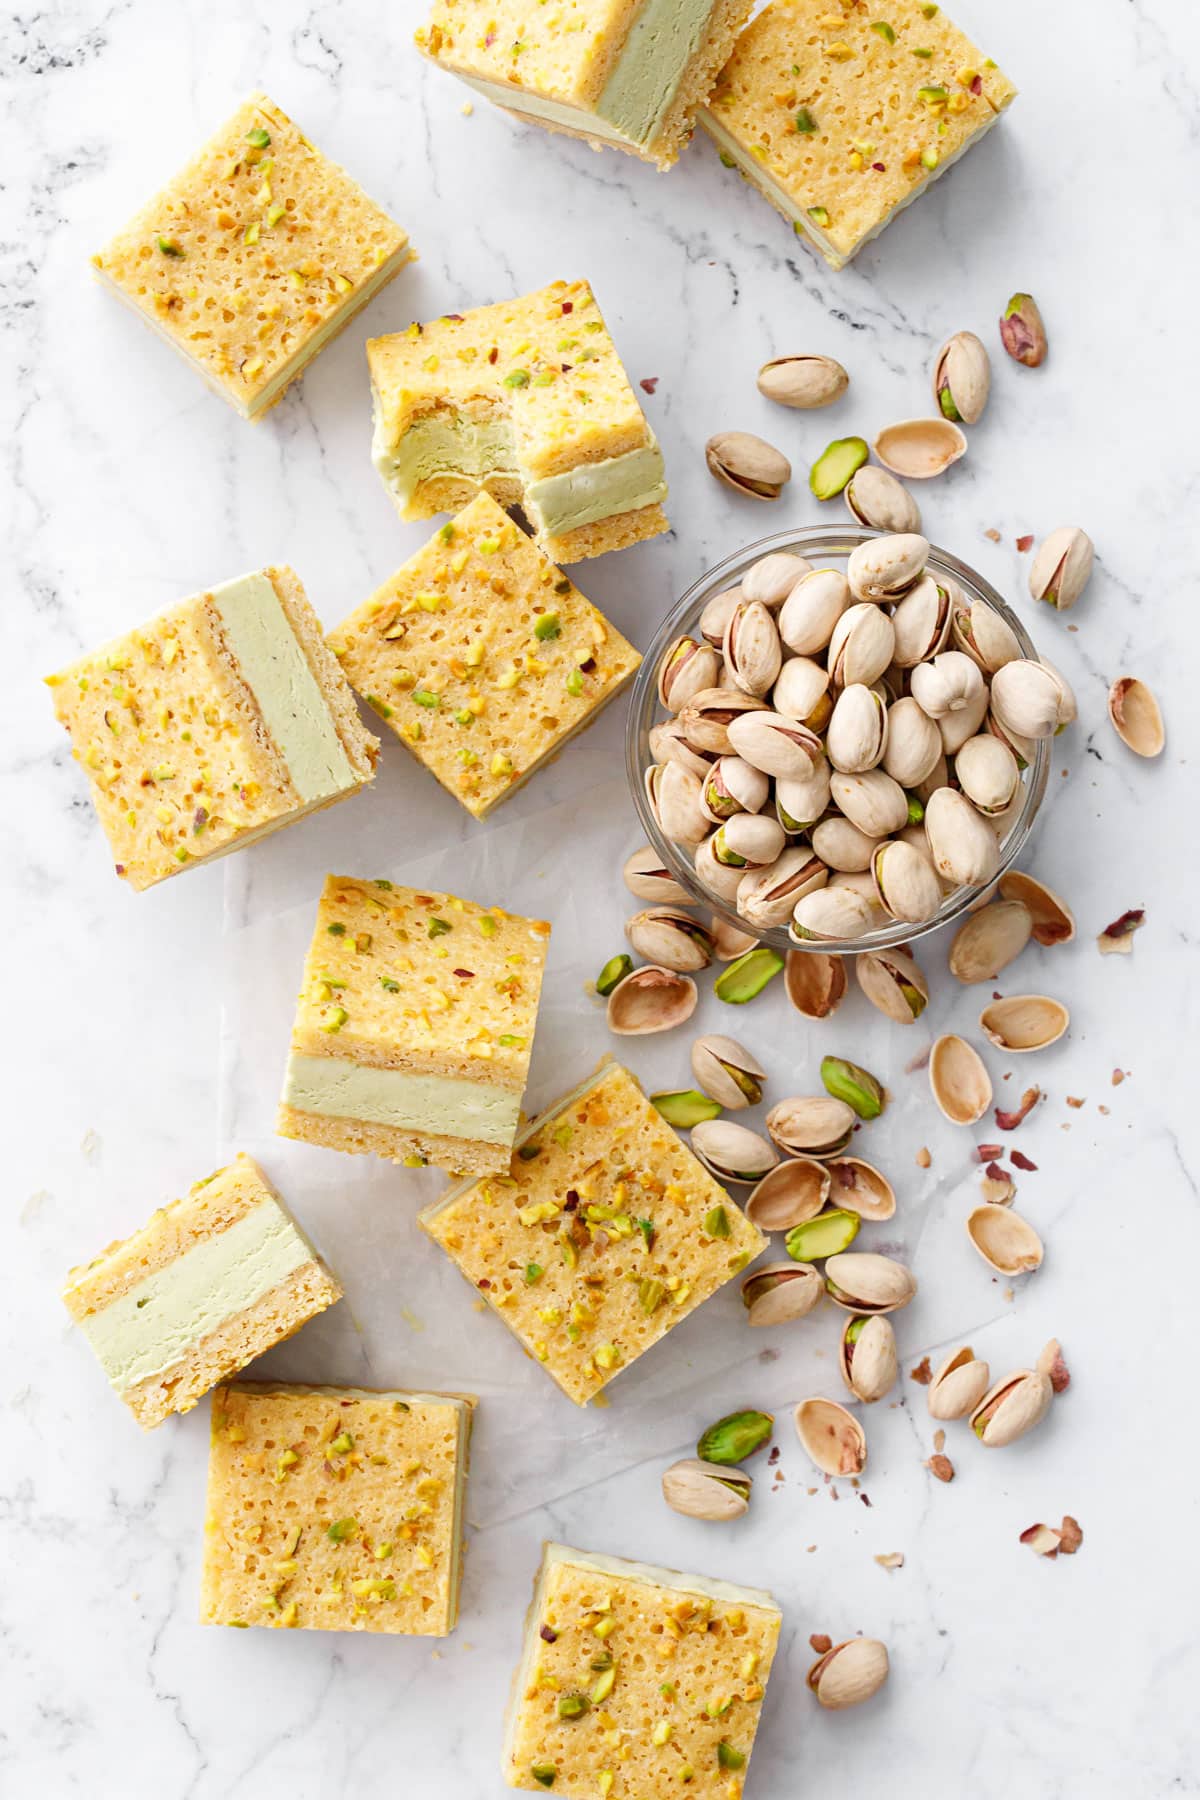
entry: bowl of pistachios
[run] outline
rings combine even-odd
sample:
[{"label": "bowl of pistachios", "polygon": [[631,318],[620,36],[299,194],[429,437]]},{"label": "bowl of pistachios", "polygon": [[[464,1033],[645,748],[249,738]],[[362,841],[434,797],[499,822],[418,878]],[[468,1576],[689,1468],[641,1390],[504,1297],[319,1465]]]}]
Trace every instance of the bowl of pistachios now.
[{"label": "bowl of pistachios", "polygon": [[793,529],[753,543],[703,574],[664,620],[637,677],[627,723],[627,767],[633,798],[648,840],[642,892],[664,900],[657,914],[686,903],[708,907],[725,941],[841,955],[895,949],[955,920],[993,890],[1025,845],[1048,786],[1052,737],[1075,718],[1075,697],[1059,672],[1042,660],[1018,617],[982,575],[914,530],[887,533],[851,525]]}]

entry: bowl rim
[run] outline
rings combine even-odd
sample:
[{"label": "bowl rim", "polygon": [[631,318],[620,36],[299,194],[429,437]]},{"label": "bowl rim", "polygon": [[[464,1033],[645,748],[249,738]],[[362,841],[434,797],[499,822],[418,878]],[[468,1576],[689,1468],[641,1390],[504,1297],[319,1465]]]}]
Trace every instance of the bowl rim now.
[{"label": "bowl rim", "polygon": [[[657,697],[657,677],[662,658],[671,642],[694,626],[705,603],[738,582],[749,566],[769,554],[788,550],[808,558],[846,556],[860,544],[892,534],[847,521],[844,525],[799,526],[755,540],[704,571],[665,615],[636,675],[626,721],[626,770],[633,802],[647,841],[693,901],[733,928],[780,952],[850,956],[909,946],[960,918],[990,896],[1024,850],[1048,788],[1053,737],[1035,740],[1035,757],[1028,767],[1023,808],[1002,845],[998,872],[987,885],[955,889],[932,918],[918,925],[897,920],[854,939],[792,941],[784,927],[751,928],[733,907],[702,887],[689,855],[664,835],[652,813],[643,774],[650,761],[647,739],[657,712],[668,718]],[[1038,651],[1021,619],[986,578],[957,556],[931,540],[927,567],[950,576],[970,597],[982,599],[994,609],[1014,633],[1025,657],[1039,661]]]}]

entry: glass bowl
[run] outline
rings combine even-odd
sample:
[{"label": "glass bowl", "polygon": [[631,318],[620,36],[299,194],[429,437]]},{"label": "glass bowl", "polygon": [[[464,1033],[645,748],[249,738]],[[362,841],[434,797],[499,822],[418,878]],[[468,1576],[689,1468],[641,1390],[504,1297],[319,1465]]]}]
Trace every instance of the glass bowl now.
[{"label": "glass bowl", "polygon": [[[967,913],[986,890],[978,887],[959,888],[946,896],[936,914],[920,925],[896,920],[856,938],[793,943],[785,928],[750,928],[733,907],[702,887],[686,848],[667,840],[655,819],[645,790],[644,773],[652,761],[648,735],[655,724],[670,716],[662,708],[657,695],[658,670],[667,647],[682,634],[697,635],[700,615],[711,597],[737,584],[750,565],[771,552],[792,551],[820,567],[832,559],[845,559],[857,545],[887,534],[849,523],[842,527],[817,526],[787,530],[749,544],[698,578],[664,619],[635,679],[628,717],[626,739],[627,776],[636,809],[648,842],[674,877],[701,907],[777,950],[852,955],[910,944]],[[1026,843],[1046,792],[1051,762],[1051,739],[1036,740],[1034,759],[1023,773],[1024,803],[1001,845],[999,869],[988,888],[1015,863]],[[970,601],[979,599],[994,609],[1015,634],[1024,656],[1035,660],[1038,652],[1019,618],[980,574],[942,547],[931,544],[927,567],[933,574],[950,576]]]}]

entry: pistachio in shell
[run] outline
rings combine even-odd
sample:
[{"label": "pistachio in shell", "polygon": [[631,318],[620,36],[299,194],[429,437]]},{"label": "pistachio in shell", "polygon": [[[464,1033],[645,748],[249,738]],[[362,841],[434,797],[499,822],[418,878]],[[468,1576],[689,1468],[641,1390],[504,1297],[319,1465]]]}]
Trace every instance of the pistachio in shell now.
[{"label": "pistachio in shell", "polygon": [[888,712],[888,729],[882,764],[885,772],[904,789],[915,789],[933,773],[944,751],[937,723],[931,719],[912,695],[904,695],[894,702]]},{"label": "pistachio in shell", "polygon": [[976,808],[988,818],[1004,814],[1021,792],[1020,773],[1015,755],[1009,746],[992,734],[984,732],[966,739],[955,751],[955,777],[963,792]]},{"label": "pistachio in shell", "polygon": [[886,1016],[902,1024],[913,1024],[924,1011],[929,999],[928,983],[915,959],[906,952],[895,950],[861,953],[855,960],[855,970],[859,985],[866,998]]},{"label": "pistachio in shell", "polygon": [[938,352],[933,371],[933,392],[943,417],[954,423],[976,423],[985,409],[990,389],[990,360],[983,344],[976,334],[962,330],[946,341]]},{"label": "pistachio in shell", "polygon": [[970,1346],[964,1346],[952,1353],[933,1374],[927,1393],[927,1404],[930,1415],[941,1422],[967,1417],[981,1401],[990,1384],[990,1370],[987,1362],[976,1358]]},{"label": "pistachio in shell", "polygon": [[832,814],[813,828],[810,837],[814,851],[833,872],[860,872],[868,869],[878,841],[868,837],[847,819]]},{"label": "pistachio in shell", "polygon": [[1028,1053],[1046,1048],[1060,1040],[1068,1029],[1071,1016],[1064,1004],[1048,996],[1036,995],[1013,995],[991,1001],[980,1014],[979,1023],[989,1041],[996,1047],[1009,1053]]},{"label": "pistachio in shell", "polygon": [[767,946],[759,945],[728,965],[714,981],[713,991],[717,998],[729,1004],[744,1004],[754,999],[783,968],[783,959]]},{"label": "pistachio in shell", "polygon": [[875,602],[856,602],[843,613],[835,625],[828,645],[827,662],[831,677],[837,688],[859,683],[869,688],[883,676],[895,657],[895,629],[891,617]]},{"label": "pistachio in shell", "polygon": [[824,1293],[823,1281],[815,1267],[788,1262],[763,1265],[747,1276],[742,1285],[742,1299],[747,1311],[747,1323],[754,1328],[770,1327],[804,1317],[818,1304]]},{"label": "pistachio in shell", "polygon": [[712,944],[707,928],[689,913],[681,909],[661,906],[644,909],[626,922],[626,935],[635,952],[654,964],[682,973],[692,973],[707,967],[712,959]]},{"label": "pistachio in shell", "polygon": [[719,1034],[709,1034],[696,1039],[691,1052],[692,1071],[701,1089],[721,1105],[737,1111],[761,1102],[766,1072],[754,1057],[733,1038]]},{"label": "pistachio in shell", "polygon": [[840,812],[868,838],[879,840],[899,831],[909,822],[909,799],[904,789],[880,768],[852,774],[836,772],[831,776],[831,799]]},{"label": "pistachio in shell", "polygon": [[697,1444],[697,1457],[702,1461],[726,1467],[741,1463],[769,1440],[773,1432],[774,1416],[763,1412],[744,1410],[724,1416],[701,1434]]},{"label": "pistachio in shell", "polygon": [[931,1051],[929,1066],[930,1088],[938,1108],[951,1123],[966,1126],[976,1123],[986,1111],[992,1100],[993,1089],[987,1070],[978,1054],[966,1040],[954,1034],[945,1034],[937,1039]]},{"label": "pistachio in shell", "polygon": [[835,568],[816,568],[802,578],[790,592],[778,615],[778,626],[783,643],[797,655],[816,655],[827,647],[838,619],[852,602],[845,573]]},{"label": "pistachio in shell", "polygon": [[861,1218],[870,1222],[883,1222],[894,1216],[896,1209],[895,1190],[880,1171],[861,1159],[849,1157],[837,1157],[826,1164],[831,1178],[833,1198],[838,1206],[858,1213]]},{"label": "pistachio in shell", "polygon": [[757,380],[758,389],[765,397],[790,408],[809,410],[824,407],[837,400],[849,385],[849,377],[843,366],[833,358],[821,355],[791,355],[771,359],[761,367]]},{"label": "pistachio in shell", "polygon": [[733,721],[748,712],[765,709],[763,701],[732,686],[720,686],[699,691],[678,714],[677,723],[686,744],[695,752],[710,758],[735,753],[729,735],[729,728]]},{"label": "pistachio in shell", "polygon": [[608,996],[607,1021],[609,1029],[618,1035],[646,1035],[675,1028],[687,1020],[695,1010],[698,998],[696,984],[687,976],[661,966],[649,965],[634,970],[623,978]]},{"label": "pistachio in shell", "polygon": [[756,870],[772,867],[786,848],[786,833],[777,819],[770,815],[743,812],[732,816],[719,827],[713,840],[712,853],[716,861],[731,867]]},{"label": "pistachio in shell", "polygon": [[1039,1371],[1019,1370],[1008,1375],[993,1386],[970,1415],[971,1428],[984,1447],[1005,1447],[1037,1425],[1049,1409],[1053,1396],[1050,1379]]},{"label": "pistachio in shell", "polygon": [[949,968],[959,981],[967,985],[993,979],[1017,957],[1028,943],[1032,933],[1032,916],[1023,902],[1016,900],[996,900],[969,915],[956,931],[949,953]]},{"label": "pistachio in shell", "polygon": [[1078,527],[1063,527],[1051,533],[1036,551],[1029,573],[1029,586],[1032,597],[1044,601],[1060,611],[1072,608],[1087,585],[1094,562],[1094,547],[1088,534]]},{"label": "pistachio in shell", "polygon": [[866,1437],[857,1420],[844,1408],[831,1400],[815,1397],[800,1401],[795,1410],[795,1424],[800,1443],[817,1467],[830,1476],[859,1476],[867,1463]]},{"label": "pistachio in shell", "polygon": [[763,929],[787,924],[800,898],[824,886],[828,879],[829,869],[808,845],[797,845],[784,850],[767,868],[747,870],[736,891],[737,910],[749,924]]},{"label": "pistachio in shell", "polygon": [[773,1141],[788,1155],[814,1157],[821,1161],[837,1155],[849,1144],[856,1122],[853,1108],[842,1099],[826,1095],[789,1098],[776,1103],[766,1115],[766,1128]]},{"label": "pistachio in shell", "polygon": [[1108,714],[1113,728],[1124,744],[1137,755],[1146,758],[1156,758],[1165,747],[1165,732],[1161,713],[1156,697],[1147,685],[1136,677],[1125,676],[1117,679],[1110,687],[1108,698]]},{"label": "pistachio in shell", "polygon": [[778,1152],[765,1138],[743,1126],[722,1119],[699,1122],[690,1133],[691,1148],[698,1159],[721,1183],[755,1185],[779,1160]]},{"label": "pistachio in shell", "polygon": [[699,629],[701,634],[714,649],[721,651],[730,615],[742,596],[742,589],[739,585],[714,595],[705,605],[699,618]]},{"label": "pistachio in shell", "polygon": [[[875,922],[869,902],[849,887],[829,885],[804,894],[795,904],[789,929],[789,936],[794,943],[847,941],[860,937],[873,928]],[[839,882],[853,877],[838,877]]]},{"label": "pistachio in shell", "polygon": [[839,1348],[839,1368],[848,1389],[855,1398],[867,1404],[878,1402],[890,1391],[897,1377],[898,1363],[894,1330],[886,1317],[878,1315],[851,1315],[842,1332]]},{"label": "pistachio in shell", "polygon": [[959,427],[946,418],[929,418],[902,421],[886,428],[878,434],[872,447],[878,460],[892,473],[904,479],[926,479],[938,476],[966,453],[966,438]]},{"label": "pistachio in shell", "polygon": [[651,1103],[667,1123],[678,1129],[689,1129],[699,1123],[718,1118],[722,1110],[721,1105],[711,1097],[695,1090],[652,1093],[649,1097]]},{"label": "pistachio in shell", "polygon": [[735,900],[741,883],[748,873],[744,866],[720,860],[716,853],[718,845],[718,831],[714,831],[695,847],[693,863],[698,879],[709,896],[731,903]]},{"label": "pistachio in shell", "polygon": [[831,1185],[831,1175],[821,1162],[806,1156],[783,1159],[757,1183],[743,1207],[747,1217],[763,1232],[787,1231],[819,1215],[829,1196]]},{"label": "pistachio in shell", "polygon": [[935,915],[942,902],[941,884],[928,855],[902,839],[890,839],[878,845],[872,856],[871,873],[880,902],[891,917],[905,922],[922,923]]},{"label": "pistachio in shell", "polygon": [[868,461],[869,451],[866,441],[860,437],[853,436],[832,441],[812,465],[809,480],[810,491],[819,500],[829,500],[842,492],[853,475]]},{"label": "pistachio in shell", "polygon": [[779,674],[782,662],[782,646],[772,613],[764,602],[743,599],[733,608],[727,627],[723,647],[727,678],[738,689],[756,697],[762,697],[770,690]]},{"label": "pistachio in shell", "polygon": [[[794,587],[813,568],[807,559],[792,552],[772,552],[756,561],[743,575],[740,584],[740,599],[761,602],[773,611],[780,607]],[[724,642],[724,633],[733,610],[731,604],[726,612],[725,625],[720,635],[720,641]]]},{"label": "pistachio in shell", "polygon": [[1008,661],[1019,659],[1022,653],[1015,633],[995,609],[980,597],[970,602],[961,594],[953,598],[951,636],[955,646],[973,658],[986,673],[994,673]]},{"label": "pistachio in shell", "polygon": [[685,1516],[705,1521],[722,1522],[743,1516],[748,1510],[752,1488],[752,1478],[741,1470],[695,1459],[682,1459],[664,1471],[661,1484],[664,1500],[671,1509]]},{"label": "pistachio in shell", "polygon": [[925,808],[924,827],[935,872],[958,886],[983,886],[995,877],[999,864],[999,846],[994,831],[963,793],[945,786],[932,793]]},{"label": "pistachio in shell", "polygon": [[924,572],[930,551],[929,541],[916,530],[894,533],[867,541],[855,547],[848,558],[846,576],[851,594],[859,601],[889,602],[897,600],[911,589]]},{"label": "pistachio in shell", "polygon": [[889,1664],[887,1648],[880,1640],[854,1638],[832,1647],[807,1671],[806,1684],[823,1707],[841,1710],[868,1700],[882,1687],[888,1676]]},{"label": "pistachio in shell", "polygon": [[827,1091],[833,1098],[845,1102],[861,1119],[870,1120],[879,1117],[886,1105],[886,1090],[877,1077],[863,1067],[843,1058],[827,1055],[822,1060],[820,1070],[823,1083]]},{"label": "pistachio in shell", "polygon": [[735,756],[724,756],[716,760],[703,780],[701,804],[707,816],[716,824],[721,824],[741,812],[757,814],[766,802],[769,791],[768,778]]},{"label": "pistachio in shell", "polygon": [[678,761],[702,781],[707,777],[714,753],[698,751],[690,745],[685,731],[678,719],[671,717],[652,727],[648,734],[648,745],[651,756],[656,763],[665,764],[671,761]]},{"label": "pistachio in shell", "polygon": [[1006,662],[992,677],[990,695],[990,713],[1010,740],[1013,733],[1019,738],[1037,739],[1054,735],[1062,722],[1063,686],[1061,679],[1042,663],[1022,657]]},{"label": "pistachio in shell", "polygon": [[1044,1256],[1043,1243],[1032,1225],[1010,1207],[985,1202],[971,1210],[966,1221],[966,1230],[972,1245],[987,1264],[1001,1274],[1012,1276],[1033,1271],[1040,1267]]},{"label": "pistachio in shell", "polygon": [[844,959],[817,951],[793,950],[788,951],[785,963],[785,988],[789,1002],[796,1011],[806,1018],[818,1020],[831,1016],[844,998],[847,983]]},{"label": "pistachio in shell", "polygon": [[814,1218],[801,1222],[788,1231],[785,1242],[789,1257],[798,1262],[806,1263],[834,1256],[846,1251],[857,1235],[861,1224],[860,1215],[846,1209],[832,1208],[823,1211]]},{"label": "pistachio in shell", "polygon": [[921,516],[918,503],[892,474],[880,467],[867,463],[854,473],[844,490],[844,498],[851,516],[864,526],[890,533],[915,533],[921,530]]},{"label": "pistachio in shell", "polygon": [[632,854],[623,865],[623,878],[626,886],[635,896],[656,904],[691,905],[691,897],[665,866],[659,853],[646,845]]},{"label": "pistachio in shell", "polygon": [[831,1256],[825,1266],[826,1290],[836,1305],[848,1311],[866,1314],[888,1313],[907,1305],[917,1293],[917,1282],[909,1269],[892,1259],[875,1253],[852,1252]]},{"label": "pistachio in shell", "polygon": [[821,738],[801,723],[782,714],[766,710],[756,710],[731,720],[728,727],[729,742],[734,753],[765,774],[786,779],[804,779],[825,756]]},{"label": "pistachio in shell", "polygon": [[647,770],[647,792],[652,809],[665,836],[673,842],[691,846],[698,844],[708,834],[710,823],[702,808],[702,784],[700,778],[679,760],[674,760]]},{"label": "pistachio in shell", "polygon": [[792,474],[790,462],[781,452],[756,434],[735,431],[716,434],[708,440],[705,449],[706,463],[711,473],[736,492],[763,501],[777,500]]},{"label": "pistachio in shell", "polygon": [[660,664],[657,684],[660,703],[670,712],[677,713],[696,693],[715,686],[721,674],[721,659],[713,646],[683,634],[668,646]]}]

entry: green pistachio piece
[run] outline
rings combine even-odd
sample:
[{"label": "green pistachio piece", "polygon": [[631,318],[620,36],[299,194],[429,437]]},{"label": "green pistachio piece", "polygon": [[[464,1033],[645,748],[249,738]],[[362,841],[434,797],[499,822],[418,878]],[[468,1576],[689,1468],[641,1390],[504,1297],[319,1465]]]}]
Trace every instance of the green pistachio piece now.
[{"label": "green pistachio piece", "polygon": [[328,1537],[335,1542],[343,1542],[353,1537],[357,1530],[357,1521],[351,1517],[332,1521],[327,1530]]},{"label": "green pistachio piece", "polygon": [[706,1215],[703,1224],[704,1231],[707,1236],[715,1238],[727,1238],[732,1234],[727,1212],[723,1206],[717,1206]]},{"label": "green pistachio piece", "polygon": [[706,1095],[696,1090],[684,1090],[675,1092],[662,1092],[650,1095],[651,1103],[668,1123],[680,1129],[688,1129],[697,1123],[719,1117],[722,1110],[720,1104]]},{"label": "green pistachio piece", "polygon": [[584,685],[584,677],[581,669],[575,668],[568,674],[565,684],[567,692],[573,697],[577,697],[582,694]]},{"label": "green pistachio piece", "polygon": [[792,1228],[786,1236],[786,1251],[793,1260],[806,1263],[840,1253],[847,1249],[859,1231],[861,1220],[859,1214],[842,1209],[827,1209],[814,1218]]},{"label": "green pistachio piece", "polygon": [[619,954],[609,959],[602,968],[596,980],[595,987],[598,996],[607,997],[625,976],[632,971],[633,965],[632,958],[627,954]]},{"label": "green pistachio piece", "polygon": [[783,959],[772,949],[760,945],[729,964],[715,980],[713,990],[718,999],[731,1004],[744,1004],[755,998],[784,967]]},{"label": "green pistachio piece", "polygon": [[616,1675],[615,1665],[610,1664],[599,1676],[591,1691],[590,1698],[591,1705],[600,1705],[612,1692],[615,1683]]},{"label": "green pistachio piece", "polygon": [[827,1056],[822,1059],[821,1074],[824,1086],[831,1096],[845,1102],[864,1120],[876,1119],[883,1111],[886,1103],[886,1090],[875,1076],[862,1067],[842,1058]]},{"label": "green pistachio piece", "polygon": [[774,1415],[748,1410],[725,1416],[703,1432],[697,1443],[697,1455],[700,1460],[724,1466],[738,1465],[769,1440],[773,1433]]},{"label": "green pistachio piece", "polygon": [[922,824],[926,811],[923,804],[915,794],[907,794],[907,824],[912,825]]},{"label": "green pistachio piece", "polygon": [[553,1787],[557,1774],[557,1768],[554,1764],[542,1763],[533,1763],[530,1768],[530,1773],[533,1779],[541,1786],[547,1788]]},{"label": "green pistachio piece", "polygon": [[664,1283],[655,1279],[648,1278],[639,1282],[638,1293],[639,1304],[646,1316],[652,1316],[664,1299],[666,1291]]},{"label": "green pistachio piece", "polygon": [[432,939],[449,933],[453,928],[447,920],[434,916],[429,919],[427,927],[427,934]]},{"label": "green pistachio piece", "polygon": [[717,1753],[719,1766],[724,1769],[734,1771],[739,1770],[744,1767],[746,1759],[745,1754],[735,1748],[725,1740],[721,1740],[717,1747]]},{"label": "green pistachio piece", "polygon": [[176,239],[163,236],[157,236],[156,241],[157,247],[161,254],[171,257],[178,258],[183,256],[183,250]]},{"label": "green pistachio piece", "polygon": [[814,134],[818,129],[818,124],[809,108],[803,107],[797,113],[794,120],[796,131],[803,135]]},{"label": "green pistachio piece", "polygon": [[857,1342],[869,1320],[866,1316],[852,1318],[844,1333],[844,1340],[847,1345],[852,1346]]},{"label": "green pistachio piece", "polygon": [[521,388],[529,385],[530,377],[528,371],[521,369],[516,369],[504,378],[504,385],[514,388]]},{"label": "green pistachio piece", "polygon": [[590,1703],[588,1697],[581,1693],[561,1695],[557,1705],[557,1711],[559,1718],[566,1720],[580,1717],[587,1712]]},{"label": "green pistachio piece", "polygon": [[440,706],[440,697],[437,693],[430,690],[419,688],[414,688],[411,697],[415,703],[429,710],[438,710]]},{"label": "green pistachio piece", "polygon": [[543,1267],[534,1261],[526,1265],[523,1278],[526,1285],[531,1286],[538,1282],[544,1272]]},{"label": "green pistachio piece", "polygon": [[820,500],[832,499],[842,492],[851,478],[868,460],[869,449],[865,440],[860,437],[849,437],[831,442],[812,467],[809,482],[811,493]]},{"label": "green pistachio piece", "polygon": [[534,624],[534,635],[540,641],[548,641],[558,637],[561,632],[561,624],[558,614],[550,612],[539,615]]},{"label": "green pistachio piece", "polygon": [[894,45],[896,38],[895,30],[889,22],[880,20],[872,23],[870,29],[890,45]]},{"label": "green pistachio piece", "polygon": [[951,390],[948,384],[940,388],[938,396],[940,409],[944,417],[953,422],[961,422],[961,416],[953,398]]},{"label": "green pistachio piece", "polygon": [[354,1448],[354,1437],[348,1432],[344,1431],[331,1442],[329,1447],[331,1452],[336,1455],[346,1455]]},{"label": "green pistachio piece", "polygon": [[251,129],[246,135],[246,140],[253,148],[262,149],[269,147],[271,140],[269,133],[262,126]]},{"label": "green pistachio piece", "polygon": [[807,215],[821,228],[827,227],[829,223],[829,212],[824,206],[818,205],[807,208]]}]

